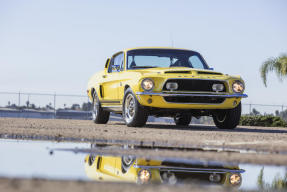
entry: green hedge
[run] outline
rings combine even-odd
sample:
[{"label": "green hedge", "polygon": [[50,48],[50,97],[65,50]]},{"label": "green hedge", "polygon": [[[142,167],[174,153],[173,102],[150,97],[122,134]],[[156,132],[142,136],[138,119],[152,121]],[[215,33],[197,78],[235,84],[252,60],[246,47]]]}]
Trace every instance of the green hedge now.
[{"label": "green hedge", "polygon": [[266,116],[258,115],[257,116],[251,115],[242,115],[240,121],[240,125],[252,126],[256,126],[273,127],[287,127],[287,123],[279,117],[270,115],[264,115]]}]

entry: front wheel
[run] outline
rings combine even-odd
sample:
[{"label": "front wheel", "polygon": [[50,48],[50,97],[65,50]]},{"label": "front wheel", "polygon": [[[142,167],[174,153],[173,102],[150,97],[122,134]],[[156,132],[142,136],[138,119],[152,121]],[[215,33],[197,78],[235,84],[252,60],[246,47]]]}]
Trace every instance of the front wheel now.
[{"label": "front wheel", "polygon": [[121,166],[122,170],[122,173],[127,173],[130,168],[135,161],[135,158],[133,156],[129,155],[127,156],[123,156],[122,159],[122,168]]},{"label": "front wheel", "polygon": [[232,109],[222,110],[217,111],[214,115],[213,113],[213,119],[216,126],[221,129],[232,129],[236,128],[236,127],[239,123],[241,115],[241,103],[239,103],[238,106]]},{"label": "front wheel", "polygon": [[123,112],[122,114],[125,122],[128,127],[140,127],[145,125],[148,117],[146,110],[143,108],[137,100],[135,96],[130,88],[128,88],[125,92],[123,106]]}]

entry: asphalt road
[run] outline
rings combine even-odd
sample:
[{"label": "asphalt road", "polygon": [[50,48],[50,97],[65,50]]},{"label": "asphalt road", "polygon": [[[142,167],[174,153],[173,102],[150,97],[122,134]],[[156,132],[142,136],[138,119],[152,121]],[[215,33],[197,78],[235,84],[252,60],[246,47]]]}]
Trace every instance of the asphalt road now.
[{"label": "asphalt road", "polygon": [[[178,156],[192,158],[201,158],[211,160],[230,161],[234,162],[268,164],[287,165],[287,128],[263,127],[252,127],[242,126],[232,130],[222,130],[218,129],[214,126],[194,125],[187,127],[179,127],[174,125],[162,124],[148,124],[144,127],[140,128],[136,128],[128,127],[120,122],[113,122],[103,125],[96,125],[91,121],[81,120],[37,119],[0,118],[0,138],[25,139],[40,139],[47,140],[68,141],[72,139],[79,142],[93,142],[129,144],[158,147],[164,149],[160,151],[151,150],[143,153],[151,155]],[[144,152],[139,151],[135,152],[140,154]],[[170,150],[174,148],[183,150]]]}]

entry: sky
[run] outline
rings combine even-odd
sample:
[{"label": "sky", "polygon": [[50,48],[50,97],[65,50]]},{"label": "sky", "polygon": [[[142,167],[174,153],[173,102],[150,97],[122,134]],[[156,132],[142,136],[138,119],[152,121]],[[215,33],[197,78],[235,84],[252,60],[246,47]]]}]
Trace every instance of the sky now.
[{"label": "sky", "polygon": [[241,75],[246,83],[246,92],[249,96],[243,103],[254,103],[287,105],[287,78],[281,82],[272,72],[268,77],[268,83],[267,88],[263,85],[259,71],[261,64],[270,57],[276,57],[283,53],[287,53],[287,0],[281,0],[216,0],[203,0],[199,1],[185,0],[170,1],[166,0],[151,0],[139,1],[125,0],[121,1],[111,0],[100,1],[80,0],[34,0],[0,0],[0,92],[7,91],[14,92],[31,92],[85,95],[88,79],[96,72],[103,70],[106,58],[117,52],[126,48],[146,46],[171,46],[190,49],[200,52],[210,66],[217,71],[233,75]]}]

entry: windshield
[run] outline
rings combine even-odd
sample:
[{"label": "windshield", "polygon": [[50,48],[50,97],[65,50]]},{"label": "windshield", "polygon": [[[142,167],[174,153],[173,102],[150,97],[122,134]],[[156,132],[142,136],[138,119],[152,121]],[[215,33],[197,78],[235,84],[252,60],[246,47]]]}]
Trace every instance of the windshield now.
[{"label": "windshield", "polygon": [[177,67],[184,67],[200,69],[208,69],[208,67],[205,62],[204,60],[199,53],[191,51],[185,50],[162,49],[139,49],[135,50],[132,50],[127,52],[127,69],[133,69],[150,68],[154,68],[158,67],[162,68]]}]

